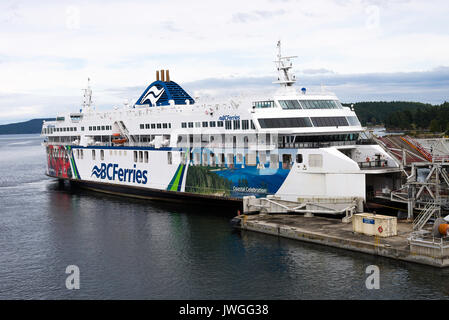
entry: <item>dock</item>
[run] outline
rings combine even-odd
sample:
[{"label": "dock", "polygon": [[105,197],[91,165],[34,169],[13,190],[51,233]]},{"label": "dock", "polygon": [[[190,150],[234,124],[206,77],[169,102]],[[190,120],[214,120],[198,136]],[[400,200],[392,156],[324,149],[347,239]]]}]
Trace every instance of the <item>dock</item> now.
[{"label": "dock", "polygon": [[435,238],[425,240],[421,237],[413,238],[413,224],[405,221],[397,223],[397,235],[385,238],[376,236],[370,236],[353,232],[353,225],[349,223],[342,223],[341,219],[320,217],[316,216],[311,217],[295,214],[254,214],[250,215],[239,215],[233,219],[235,227],[242,230],[258,232],[275,236],[323,245],[379,256],[441,268],[449,266],[449,241]]}]

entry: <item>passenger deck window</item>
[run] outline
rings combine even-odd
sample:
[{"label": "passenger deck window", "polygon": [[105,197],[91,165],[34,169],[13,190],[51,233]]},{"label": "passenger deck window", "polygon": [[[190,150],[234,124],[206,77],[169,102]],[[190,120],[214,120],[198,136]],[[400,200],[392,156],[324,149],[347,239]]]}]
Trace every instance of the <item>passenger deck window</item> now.
[{"label": "passenger deck window", "polygon": [[172,163],[172,152],[168,152],[167,155],[167,161],[170,166]]},{"label": "passenger deck window", "polygon": [[149,162],[149,156],[148,151],[145,151],[144,154],[144,162],[147,163]]}]

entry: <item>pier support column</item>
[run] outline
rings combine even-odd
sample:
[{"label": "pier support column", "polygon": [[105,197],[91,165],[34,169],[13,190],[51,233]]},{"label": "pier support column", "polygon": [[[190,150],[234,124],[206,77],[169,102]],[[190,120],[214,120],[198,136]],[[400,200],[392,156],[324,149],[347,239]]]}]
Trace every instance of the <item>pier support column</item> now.
[{"label": "pier support column", "polygon": [[414,217],[413,212],[415,204],[415,187],[412,185],[410,185],[408,189],[408,213],[407,220],[409,221],[413,221]]}]

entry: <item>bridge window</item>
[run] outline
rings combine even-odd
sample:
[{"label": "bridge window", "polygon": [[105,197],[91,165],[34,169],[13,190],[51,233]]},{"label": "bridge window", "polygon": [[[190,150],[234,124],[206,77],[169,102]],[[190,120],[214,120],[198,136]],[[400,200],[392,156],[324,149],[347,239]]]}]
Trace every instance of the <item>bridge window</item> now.
[{"label": "bridge window", "polygon": [[233,120],[233,129],[240,129],[240,120]]},{"label": "bridge window", "polygon": [[181,125],[182,128],[187,128],[187,123],[186,122],[182,122]]},{"label": "bridge window", "polygon": [[274,101],[255,101],[257,102],[253,102],[253,108],[274,108]]},{"label": "bridge window", "polygon": [[217,121],[217,127],[223,127],[224,125],[223,121]]},{"label": "bridge window", "polygon": [[216,127],[216,122],[214,121],[210,121],[209,123],[210,127]]},{"label": "bridge window", "polygon": [[232,124],[231,120],[226,120],[225,123],[225,128],[229,130],[232,129]]},{"label": "bridge window", "polygon": [[339,101],[335,100],[300,100],[300,103],[303,109],[341,109],[342,107],[341,103]]},{"label": "bridge window", "polygon": [[351,117],[346,117],[350,126],[361,126],[361,125],[357,117],[355,116],[349,116]]},{"label": "bridge window", "polygon": [[249,129],[249,120],[242,120],[242,129],[245,130]]},{"label": "bridge window", "polygon": [[189,128],[193,128],[193,122],[189,122],[188,125]]},{"label": "bridge window", "polygon": [[163,123],[163,128],[168,128],[168,124],[167,123]]},{"label": "bridge window", "polygon": [[282,109],[301,109],[301,107],[300,103],[296,100],[279,100],[280,106],[281,104]]},{"label": "bridge window", "polygon": [[202,127],[208,127],[208,122],[206,121],[204,122],[202,122]]}]

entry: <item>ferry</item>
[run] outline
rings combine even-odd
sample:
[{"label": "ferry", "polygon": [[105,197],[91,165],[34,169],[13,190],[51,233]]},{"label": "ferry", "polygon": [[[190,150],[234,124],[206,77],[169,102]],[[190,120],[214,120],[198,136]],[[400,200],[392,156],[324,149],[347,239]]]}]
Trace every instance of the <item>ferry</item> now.
[{"label": "ferry", "polygon": [[84,101],[79,112],[57,114],[55,121],[44,121],[42,129],[47,157],[46,175],[97,191],[146,199],[163,199],[173,201],[211,201],[215,204],[241,204],[244,196],[266,197],[270,195],[293,201],[301,197],[357,197],[365,200],[370,191],[385,187],[385,175],[399,173],[399,164],[380,145],[366,138],[366,133],[352,107],[345,107],[333,92],[322,91],[316,92],[295,86],[296,78],[292,71],[294,56],[282,56],[279,41],[275,61],[278,89],[264,96],[231,98],[222,100],[193,97],[171,78],[168,70],[156,70],[156,80],[147,86],[139,98],[133,103],[103,111],[94,110],[92,99],[92,91],[89,84],[84,91]]}]

